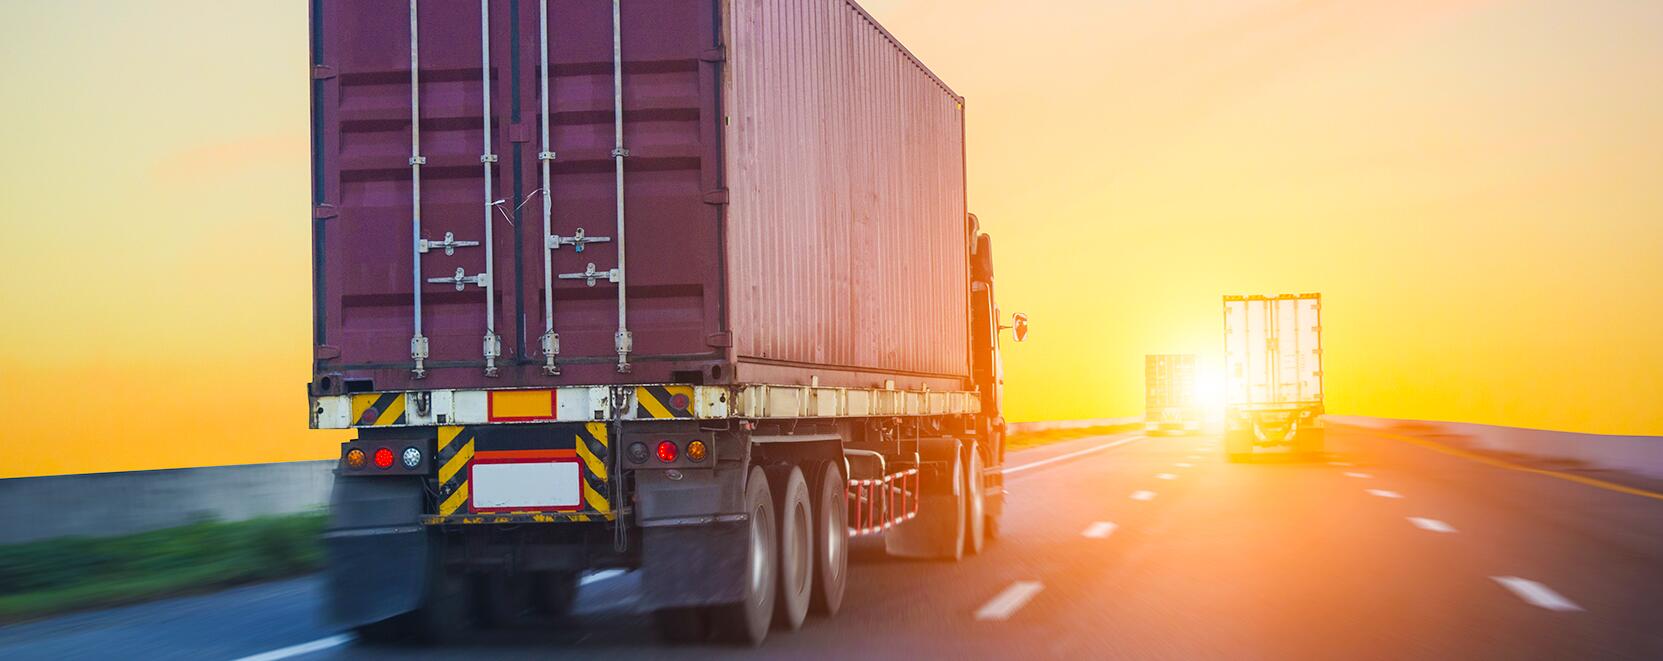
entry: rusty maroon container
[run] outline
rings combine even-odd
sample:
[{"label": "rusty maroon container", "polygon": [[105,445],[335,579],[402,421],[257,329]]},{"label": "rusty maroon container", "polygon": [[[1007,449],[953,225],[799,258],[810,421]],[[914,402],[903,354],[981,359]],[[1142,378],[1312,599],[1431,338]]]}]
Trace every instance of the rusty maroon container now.
[{"label": "rusty maroon container", "polygon": [[[614,69],[613,4],[610,0],[559,0],[543,5],[533,0],[421,1],[413,19],[409,0],[313,0],[311,15],[315,395],[350,391],[664,382],[820,384],[964,389],[968,382],[968,259],[971,231],[966,221],[963,102],[855,3],[843,0],[628,0],[617,17],[620,62]],[[627,372],[618,371],[618,266],[618,105],[621,122]],[[551,292],[559,374],[549,374],[544,343]],[[413,351],[418,293],[426,373],[417,379]],[[488,322],[497,345],[496,376],[487,375]],[[543,164],[549,165],[549,232],[544,234]],[[541,102],[547,43],[548,106]],[[420,234],[413,224],[418,177]]]}]

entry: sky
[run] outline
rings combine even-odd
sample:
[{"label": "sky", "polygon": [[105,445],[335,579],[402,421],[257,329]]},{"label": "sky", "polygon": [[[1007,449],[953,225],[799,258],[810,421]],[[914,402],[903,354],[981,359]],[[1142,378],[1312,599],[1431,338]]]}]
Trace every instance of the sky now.
[{"label": "sky", "polygon": [[[1337,413],[1461,421],[1614,434],[1663,434],[1663,80],[1663,3],[1622,0],[1492,2],[1473,0],[1086,0],[1015,4],[999,0],[867,0],[865,7],[966,99],[971,208],[995,239],[1001,306],[1033,319],[1028,342],[1005,346],[1011,420],[1123,416],[1140,413],[1144,353],[1195,353],[1216,369],[1222,350],[1220,295],[1322,291],[1328,410]],[[342,434],[307,430],[303,386],[310,372],[305,3],[141,2],[0,2],[0,182],[0,310],[0,407],[10,422],[0,477],[330,458]]]}]

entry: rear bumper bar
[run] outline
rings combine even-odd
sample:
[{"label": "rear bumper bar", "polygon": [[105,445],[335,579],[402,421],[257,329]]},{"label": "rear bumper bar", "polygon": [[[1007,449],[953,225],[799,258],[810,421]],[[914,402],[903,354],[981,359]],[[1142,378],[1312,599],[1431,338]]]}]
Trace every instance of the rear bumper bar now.
[{"label": "rear bumper bar", "polygon": [[566,422],[603,422],[629,420],[773,419],[956,415],[980,413],[980,398],[974,392],[752,384],[737,386],[701,386],[678,384],[654,384],[618,386],[583,386],[519,389],[444,389],[424,391],[351,393],[310,397],[310,426],[315,429],[329,429]]}]

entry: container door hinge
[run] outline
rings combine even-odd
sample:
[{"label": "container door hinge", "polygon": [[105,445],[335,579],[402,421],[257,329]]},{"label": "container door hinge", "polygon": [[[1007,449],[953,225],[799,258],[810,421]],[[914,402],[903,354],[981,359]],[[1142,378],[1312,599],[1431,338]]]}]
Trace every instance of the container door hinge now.
[{"label": "container door hinge", "polygon": [[550,332],[541,336],[541,349],[545,358],[544,373],[550,376],[558,376],[560,372],[556,360],[560,347],[559,334]]},{"label": "container door hinge", "polygon": [[562,245],[572,245],[577,253],[584,252],[586,243],[602,243],[611,241],[611,237],[588,237],[584,228],[576,228],[574,235],[567,237],[556,235],[549,235],[546,240],[546,248],[557,251]]},{"label": "container door hinge", "polygon": [[703,62],[722,62],[726,59],[724,47],[718,46],[702,51],[698,59]]},{"label": "container door hinge", "polygon": [[631,370],[627,355],[633,351],[633,336],[631,332],[627,330],[620,330],[615,333],[615,346],[618,356],[617,371],[620,373],[629,373]]},{"label": "container door hinge", "polygon": [[335,68],[329,65],[314,65],[312,69],[312,80],[327,80],[333,78],[337,75]]},{"label": "container door hinge", "polygon": [[733,346],[732,332],[724,331],[707,335],[706,340],[707,346],[724,348]]},{"label": "container door hinge", "polygon": [[473,276],[466,276],[463,268],[458,267],[453,276],[449,277],[428,278],[426,282],[438,284],[453,284],[457,291],[462,291],[468,283],[483,287],[487,287],[490,281],[488,273],[483,273]]},{"label": "container door hinge", "polygon": [[719,188],[707,191],[703,195],[703,203],[710,205],[725,205],[729,204],[729,192],[727,188]]},{"label": "container door hinge", "polygon": [[497,358],[501,356],[501,341],[498,335],[489,332],[483,336],[483,352],[486,363],[485,372],[486,377],[499,377],[499,369],[496,363]]},{"label": "container door hinge", "polygon": [[334,205],[326,204],[315,205],[313,212],[313,218],[317,220],[321,220],[333,218],[338,216],[338,209]]},{"label": "container door hinge", "polygon": [[411,338],[410,346],[411,356],[414,362],[414,366],[412,372],[414,378],[419,379],[426,377],[425,362],[429,355],[429,348],[428,339],[424,336],[420,335],[416,335]]},{"label": "container door hinge", "polygon": [[[452,232],[446,232],[443,241],[433,241],[426,239],[420,240],[418,244],[418,252],[425,253],[435,249],[442,249],[446,255],[454,255],[455,248],[480,246],[478,241],[457,240]],[[433,283],[437,280],[428,280]]]},{"label": "container door hinge", "polygon": [[615,268],[604,271],[598,271],[593,263],[588,263],[585,271],[576,273],[567,273],[559,274],[559,279],[574,280],[585,280],[588,286],[593,287],[599,279],[605,279],[610,282],[615,283],[619,281],[620,271]]}]

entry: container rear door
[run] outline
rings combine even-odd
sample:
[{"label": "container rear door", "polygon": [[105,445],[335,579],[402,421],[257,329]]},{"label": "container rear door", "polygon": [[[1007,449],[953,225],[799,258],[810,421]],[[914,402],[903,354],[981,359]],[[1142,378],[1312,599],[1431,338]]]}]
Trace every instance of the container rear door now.
[{"label": "container rear door", "polygon": [[[545,68],[539,1],[314,0],[312,8],[315,330],[317,383],[336,376],[354,388],[394,389],[670,381],[677,370],[706,371],[726,360],[721,319],[719,82],[720,50],[714,2],[622,3],[620,86],[614,84],[613,2],[603,0],[547,2],[548,63]],[[615,337],[620,325],[614,269],[619,268],[617,124],[623,131],[622,203],[627,236],[627,298],[631,373],[618,373]],[[547,374],[542,340],[551,319],[559,341],[560,375]],[[418,325],[427,345],[426,378],[416,379],[412,346]],[[499,337],[498,376],[486,374],[488,333]],[[549,72],[548,145],[543,144],[542,74]],[[542,173],[545,154],[550,171],[546,196]],[[542,229],[546,201],[550,230]]]},{"label": "container rear door", "polygon": [[1321,402],[1323,397],[1320,334],[1320,294],[1305,294],[1274,297],[1225,297],[1224,304],[1228,404],[1240,406],[1270,405]]}]

